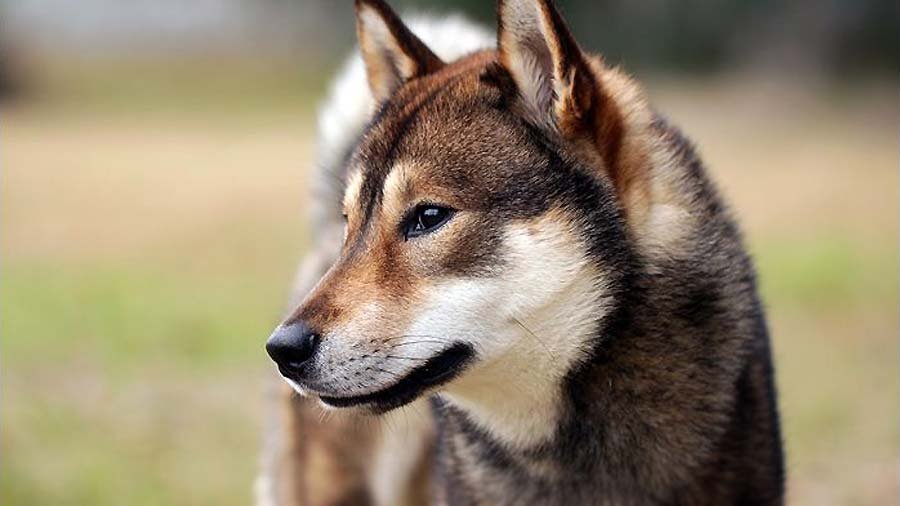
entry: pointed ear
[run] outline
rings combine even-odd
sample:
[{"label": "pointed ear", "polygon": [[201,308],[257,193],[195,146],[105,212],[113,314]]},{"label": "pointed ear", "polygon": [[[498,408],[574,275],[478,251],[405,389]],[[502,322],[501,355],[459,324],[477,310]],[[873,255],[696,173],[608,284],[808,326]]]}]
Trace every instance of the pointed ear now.
[{"label": "pointed ear", "polygon": [[596,104],[598,90],[585,56],[575,41],[565,22],[550,0],[500,0],[498,7],[498,46],[501,63],[513,77],[529,117],[537,123],[556,127],[565,135],[575,135],[585,127],[590,127],[592,109]]},{"label": "pointed ear", "polygon": [[356,0],[357,31],[360,48],[372,94],[377,103],[383,101],[405,82],[410,79],[423,76],[441,68],[444,64],[423,42],[410,31],[391,8],[382,0]]}]

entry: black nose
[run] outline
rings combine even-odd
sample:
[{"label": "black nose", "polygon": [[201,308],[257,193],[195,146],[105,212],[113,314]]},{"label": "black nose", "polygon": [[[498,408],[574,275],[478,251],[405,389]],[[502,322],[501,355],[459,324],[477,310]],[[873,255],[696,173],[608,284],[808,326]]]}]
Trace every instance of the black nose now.
[{"label": "black nose", "polygon": [[308,325],[303,322],[298,321],[289,324],[279,326],[269,338],[266,345],[267,352],[280,368],[282,372],[299,373],[304,363],[312,357],[320,341],[320,336],[313,331]]}]

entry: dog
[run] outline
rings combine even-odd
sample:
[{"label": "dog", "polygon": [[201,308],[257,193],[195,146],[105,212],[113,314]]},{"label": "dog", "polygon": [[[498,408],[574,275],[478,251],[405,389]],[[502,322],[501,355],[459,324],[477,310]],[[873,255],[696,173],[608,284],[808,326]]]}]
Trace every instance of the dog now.
[{"label": "dog", "polygon": [[[286,414],[294,429],[286,451],[300,467],[286,467],[295,502],[312,504],[308,484],[338,482],[332,504],[381,504],[391,500],[453,505],[704,504],[783,504],[784,466],[769,340],[752,264],[735,223],[689,141],[650,105],[639,85],[622,71],[581,49],[551,0],[500,0],[496,48],[442,59],[381,0],[356,0],[359,47],[374,109],[362,132],[328,169],[340,179],[339,194],[323,212],[344,216],[344,226],[316,230],[334,261],[267,341],[266,349],[287,384],[306,399],[293,401]],[[405,440],[385,441],[384,433],[352,429],[361,411],[396,420],[404,405],[431,408]],[[306,415],[313,399],[329,408],[354,412],[322,435]],[[332,459],[331,474],[310,480],[309,473],[323,454]],[[401,456],[396,466],[371,455]]]}]

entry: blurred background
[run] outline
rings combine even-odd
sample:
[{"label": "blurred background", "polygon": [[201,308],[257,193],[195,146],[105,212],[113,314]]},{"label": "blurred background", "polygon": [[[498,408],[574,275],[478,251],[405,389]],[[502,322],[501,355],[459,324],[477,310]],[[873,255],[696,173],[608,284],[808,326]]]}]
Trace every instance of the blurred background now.
[{"label": "blurred background", "polygon": [[[281,313],[297,260],[308,245],[304,222],[307,171],[311,167],[316,104],[338,62],[355,41],[350,0],[0,0],[0,141],[2,236],[2,379],[0,503],[6,505],[249,504],[266,405],[263,393],[272,370],[262,344]],[[695,140],[712,174],[736,209],[757,262],[774,342],[789,473],[789,503],[807,505],[896,504],[898,499],[898,266],[897,262],[898,72],[898,6],[894,0],[640,0],[559,1],[583,45],[624,66],[644,82],[657,107]],[[493,1],[394,1],[405,12],[462,12],[493,27]]]}]

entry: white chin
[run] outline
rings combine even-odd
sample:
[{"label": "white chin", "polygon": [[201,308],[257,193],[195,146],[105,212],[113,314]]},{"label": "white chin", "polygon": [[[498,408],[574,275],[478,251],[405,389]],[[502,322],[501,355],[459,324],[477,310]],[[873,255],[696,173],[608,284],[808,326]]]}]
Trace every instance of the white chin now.
[{"label": "white chin", "polygon": [[306,397],[310,394],[301,386],[296,382],[286,377],[282,376],[285,382],[290,386],[300,395]]}]

